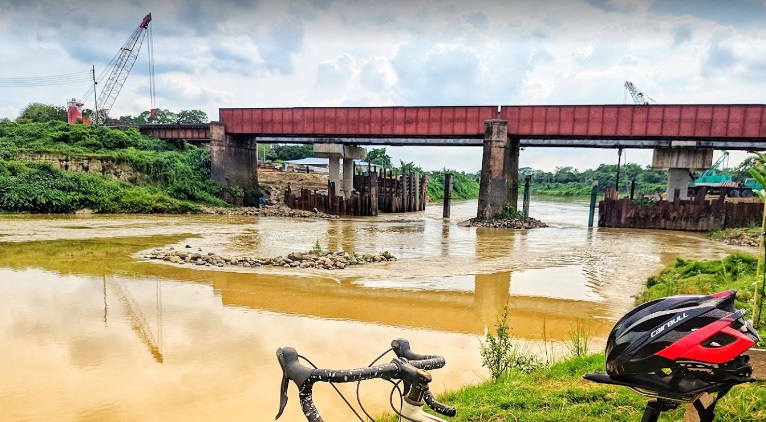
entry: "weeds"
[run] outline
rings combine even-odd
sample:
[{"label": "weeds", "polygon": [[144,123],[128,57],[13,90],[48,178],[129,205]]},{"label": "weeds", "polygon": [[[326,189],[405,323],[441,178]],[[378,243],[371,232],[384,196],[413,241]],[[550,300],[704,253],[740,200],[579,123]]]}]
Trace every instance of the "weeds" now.
[{"label": "weeds", "polygon": [[320,243],[319,240],[317,240],[314,245],[312,251],[317,255],[321,255],[322,251],[322,248]]},{"label": "weeds", "polygon": [[508,305],[505,305],[498,321],[494,335],[488,331],[486,335],[486,341],[482,342],[480,351],[482,362],[482,366],[487,368],[490,372],[491,380],[498,381],[501,379],[511,370],[528,373],[533,371],[541,366],[540,362],[528,348],[521,348],[513,343],[512,331],[508,323]]},{"label": "weeds", "polygon": [[588,333],[581,321],[578,321],[574,330],[570,330],[569,337],[570,341],[567,348],[571,356],[576,357],[582,357],[588,355],[588,346],[589,340]]},{"label": "weeds", "polygon": [[510,203],[505,203],[503,210],[495,213],[495,219],[519,219],[523,217],[522,212],[516,209],[514,205]]}]

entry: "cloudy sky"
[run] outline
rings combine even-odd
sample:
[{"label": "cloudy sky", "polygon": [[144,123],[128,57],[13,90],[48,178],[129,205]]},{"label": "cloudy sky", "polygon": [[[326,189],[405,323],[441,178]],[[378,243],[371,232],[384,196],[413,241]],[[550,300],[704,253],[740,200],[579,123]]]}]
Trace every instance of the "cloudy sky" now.
[{"label": "cloudy sky", "polygon": [[[100,0],[2,0],[0,6],[0,117],[15,118],[29,102],[65,105],[68,98],[81,98],[89,109],[93,103],[88,81],[60,85],[9,87],[3,81],[67,74],[87,75],[93,65],[99,75],[148,12],[152,14],[156,107],[172,110],[201,109],[216,121],[219,107],[619,104],[632,103],[623,86],[629,80],[660,104],[763,103],[766,90],[766,0],[383,0],[131,0],[118,3]],[[475,172],[481,167],[481,148],[387,147],[394,160],[413,161],[428,170],[446,168]],[[534,148],[522,151],[520,166],[546,170],[569,166],[582,170],[617,161],[617,150]],[[147,42],[113,107],[111,115],[137,114],[150,108]],[[651,162],[651,150],[626,150],[621,159],[645,165]],[[732,153],[732,165],[746,153]]]}]

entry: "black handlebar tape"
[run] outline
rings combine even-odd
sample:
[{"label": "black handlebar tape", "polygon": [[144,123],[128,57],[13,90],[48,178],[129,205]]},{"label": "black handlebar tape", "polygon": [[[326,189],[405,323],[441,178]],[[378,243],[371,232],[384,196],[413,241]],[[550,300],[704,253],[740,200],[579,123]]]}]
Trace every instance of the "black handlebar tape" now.
[{"label": "black handlebar tape", "polygon": [[442,403],[438,402],[430,391],[431,390],[425,390],[423,398],[427,405],[433,410],[441,414],[446,416],[451,417],[455,416],[456,410],[452,407],[445,405]]},{"label": "black handlebar tape", "polygon": [[395,358],[391,363],[368,367],[345,370],[315,369],[308,380],[311,383],[318,382],[343,383],[354,382],[378,378],[382,378],[387,379],[396,378],[400,375],[402,362]]},{"label": "black handlebar tape", "polygon": [[412,361],[404,359],[407,363],[419,369],[427,370],[437,369],[441,368],[445,366],[445,362],[444,358],[440,357],[429,358],[431,359],[421,360],[416,360]]},{"label": "black handlebar tape", "polygon": [[303,413],[307,420],[307,422],[324,422],[315,406],[313,402],[312,391],[313,384],[309,383],[299,393],[299,399],[300,403]]}]

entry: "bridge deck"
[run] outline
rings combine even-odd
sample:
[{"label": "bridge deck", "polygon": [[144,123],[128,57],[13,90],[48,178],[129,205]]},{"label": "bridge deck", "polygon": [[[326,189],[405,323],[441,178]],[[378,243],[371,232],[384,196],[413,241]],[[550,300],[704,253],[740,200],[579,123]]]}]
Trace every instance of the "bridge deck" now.
[{"label": "bridge deck", "polygon": [[499,119],[508,121],[508,134],[524,138],[594,138],[609,139],[706,138],[758,139],[766,137],[766,105],[591,105],[573,106],[451,106],[423,107],[343,107],[321,108],[225,108],[219,109],[220,121],[224,123],[227,133],[280,136],[393,137],[484,138],[484,120]]},{"label": "bridge deck", "polygon": [[[223,123],[227,134],[256,136],[259,142],[282,143],[340,142],[361,145],[445,145],[482,146],[485,120],[500,119],[508,121],[508,135],[521,138],[521,146],[544,146],[649,148],[679,146],[678,142],[688,142],[693,147],[748,150],[766,148],[766,104],[734,105],[729,104],[707,105],[566,105],[544,106],[444,106],[422,107],[308,107],[286,108],[219,108],[219,121]],[[176,132],[147,127],[146,132],[156,132],[158,137],[181,136],[185,131],[176,126]]]}]

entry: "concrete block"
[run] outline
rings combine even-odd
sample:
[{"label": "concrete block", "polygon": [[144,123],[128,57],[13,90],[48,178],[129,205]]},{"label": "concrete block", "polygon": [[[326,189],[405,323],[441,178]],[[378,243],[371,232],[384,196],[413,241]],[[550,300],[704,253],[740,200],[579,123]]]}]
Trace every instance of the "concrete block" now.
[{"label": "concrete block", "polygon": [[359,160],[366,158],[367,151],[365,148],[352,145],[346,145],[338,143],[315,143],[313,146],[314,154],[319,157],[331,158],[331,157],[352,159]]},{"label": "concrete block", "polygon": [[314,154],[319,157],[326,157],[337,156],[342,157],[344,153],[343,146],[345,145],[337,143],[314,143],[313,148]]},{"label": "concrete block", "polygon": [[366,148],[350,145],[344,145],[344,157],[350,159],[361,160],[366,158],[367,151]]},{"label": "concrete block", "polygon": [[708,169],[712,164],[713,150],[709,149],[671,148],[658,148],[653,150],[652,167],[655,170],[667,170],[673,168],[686,169],[695,171]]}]

